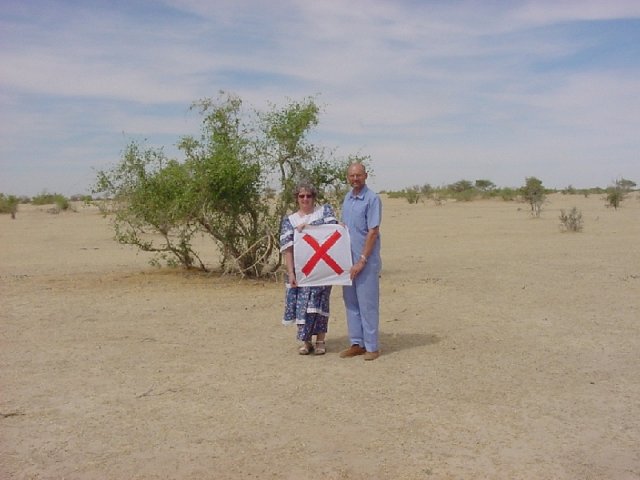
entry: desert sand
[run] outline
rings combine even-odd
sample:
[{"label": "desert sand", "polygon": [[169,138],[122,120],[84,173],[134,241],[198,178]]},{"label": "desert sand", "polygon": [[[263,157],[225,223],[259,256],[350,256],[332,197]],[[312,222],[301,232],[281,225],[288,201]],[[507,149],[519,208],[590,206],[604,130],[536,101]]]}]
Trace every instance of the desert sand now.
[{"label": "desert sand", "polygon": [[[150,267],[148,255],[114,242],[109,222],[93,207],[76,206],[76,212],[49,214],[46,207],[21,206],[15,221],[0,215],[0,366],[0,479],[401,479],[640,479],[640,202],[635,193],[616,211],[606,207],[602,196],[550,195],[539,220],[530,217],[526,204],[496,200],[419,204],[383,197],[383,270],[381,278],[381,358],[372,362],[337,357],[348,342],[340,287],[334,287],[327,356],[298,356],[294,328],[280,325],[284,288],[281,283]],[[558,212],[574,205],[582,211],[585,225],[582,233],[561,233]]]}]

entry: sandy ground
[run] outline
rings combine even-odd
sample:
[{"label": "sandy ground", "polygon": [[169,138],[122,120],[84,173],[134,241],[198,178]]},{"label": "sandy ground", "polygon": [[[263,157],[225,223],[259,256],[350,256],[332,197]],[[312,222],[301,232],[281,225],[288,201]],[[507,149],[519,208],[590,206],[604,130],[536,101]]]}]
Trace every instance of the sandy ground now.
[{"label": "sandy ground", "polygon": [[[552,195],[539,219],[531,219],[524,204],[495,201],[410,205],[402,200],[384,199],[381,340],[383,355],[375,362],[339,358],[337,352],[348,345],[341,290],[334,288],[327,356],[297,356],[294,329],[281,326],[283,284],[153,269],[146,255],[115,243],[108,223],[92,207],[52,216],[44,207],[21,207],[16,220],[0,216],[0,478],[5,479],[625,479],[640,479],[640,200],[630,197],[617,212],[605,207],[602,197],[562,196]],[[558,210],[576,205],[584,213],[584,233],[560,233]]]}]

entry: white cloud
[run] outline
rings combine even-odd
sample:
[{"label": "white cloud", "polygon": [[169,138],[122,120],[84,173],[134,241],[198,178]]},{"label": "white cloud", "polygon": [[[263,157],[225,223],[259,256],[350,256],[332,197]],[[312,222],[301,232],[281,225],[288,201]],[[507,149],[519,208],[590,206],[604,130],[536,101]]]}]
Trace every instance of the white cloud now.
[{"label": "white cloud", "polygon": [[555,1],[551,0],[545,1],[530,0],[515,10],[511,17],[517,21],[518,26],[531,25],[546,25],[554,23],[593,20],[607,20],[640,17],[640,4],[634,0],[614,0],[605,2],[598,0],[571,0]]},{"label": "white cloud", "polygon": [[[9,66],[0,78],[0,161],[18,171],[17,161],[28,162],[47,150],[52,158],[77,166],[116,157],[124,144],[122,133],[161,141],[197,131],[197,119],[186,111],[193,100],[216,95],[220,88],[238,93],[248,105],[260,107],[317,94],[319,103],[327,105],[316,136],[342,151],[373,155],[379,174],[376,183],[413,184],[418,172],[442,182],[455,181],[467,172],[499,182],[515,183],[542,163],[562,177],[566,165],[578,166],[584,182],[600,183],[601,165],[596,163],[606,148],[628,169],[630,152],[638,148],[634,125],[640,113],[637,59],[622,68],[565,62],[597,44],[599,39],[566,30],[587,21],[640,18],[640,3],[634,1],[426,2],[355,1],[347,5],[340,0],[251,2],[190,0],[168,0],[163,3],[135,3],[116,9],[103,5],[99,11],[78,5],[14,1],[0,17],[2,44],[0,62]],[[1,178],[0,191],[16,183]],[[626,176],[640,176],[639,166]],[[63,145],[65,140],[79,145]]]}]

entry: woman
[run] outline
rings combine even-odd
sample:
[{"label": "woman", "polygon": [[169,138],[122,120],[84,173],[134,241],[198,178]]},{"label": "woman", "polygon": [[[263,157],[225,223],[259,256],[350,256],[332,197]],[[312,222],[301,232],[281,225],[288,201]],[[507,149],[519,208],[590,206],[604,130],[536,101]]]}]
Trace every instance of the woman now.
[{"label": "woman", "polygon": [[[320,206],[315,205],[317,194],[315,187],[306,183],[301,183],[296,187],[294,192],[298,207],[298,211],[284,218],[281,225],[280,246],[280,251],[284,253],[284,257],[287,270],[287,279],[284,316],[283,321],[284,325],[298,324],[297,339],[303,342],[298,351],[302,355],[308,355],[313,352],[317,355],[322,355],[326,353],[326,347],[325,338],[328,326],[331,286],[299,287],[296,278],[293,249],[294,229],[301,231],[308,225],[331,224],[338,223],[332,208],[327,204]],[[315,347],[312,341],[314,334],[316,338]]]}]

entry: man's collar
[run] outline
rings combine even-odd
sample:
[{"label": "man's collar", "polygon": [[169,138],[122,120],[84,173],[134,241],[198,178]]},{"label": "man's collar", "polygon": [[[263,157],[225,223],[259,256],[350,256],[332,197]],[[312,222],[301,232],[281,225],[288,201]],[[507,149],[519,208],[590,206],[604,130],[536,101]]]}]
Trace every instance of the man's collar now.
[{"label": "man's collar", "polygon": [[354,194],[353,188],[350,192],[350,196],[353,198],[363,198],[364,196],[364,195],[368,189],[367,185],[365,184],[358,194]]}]

